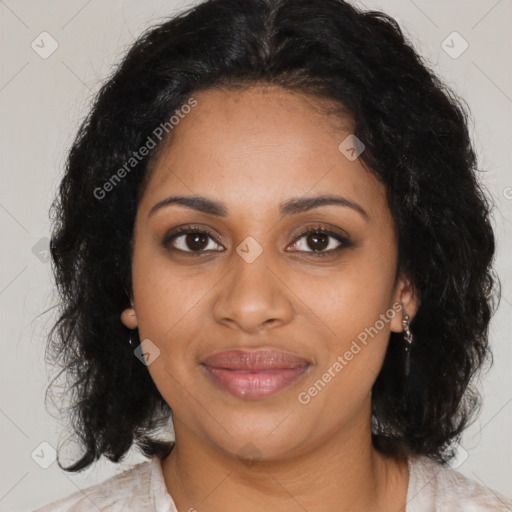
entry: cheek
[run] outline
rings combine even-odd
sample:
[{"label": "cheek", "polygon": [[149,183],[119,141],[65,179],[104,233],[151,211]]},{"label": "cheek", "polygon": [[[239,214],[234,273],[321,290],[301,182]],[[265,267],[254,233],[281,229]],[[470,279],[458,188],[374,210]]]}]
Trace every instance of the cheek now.
[{"label": "cheek", "polygon": [[166,333],[170,333],[180,321],[188,314],[211,287],[206,274],[196,277],[191,273],[190,268],[182,268],[178,265],[171,264],[163,251],[155,247],[156,243],[143,239],[135,249],[132,266],[132,274],[134,294],[136,298],[137,317],[141,336],[161,340],[165,339]]},{"label": "cheek", "polygon": [[356,250],[339,268],[328,277],[297,281],[297,286],[301,286],[298,295],[306,298],[307,304],[311,306],[310,318],[318,322],[325,334],[324,342],[317,345],[316,352],[319,357],[318,368],[309,383],[318,381],[317,389],[311,389],[313,394],[323,390],[323,386],[332,388],[319,401],[355,401],[368,394],[381,368],[387,348],[390,333],[391,321],[397,313],[391,306],[395,273],[396,256],[393,246],[389,246],[387,251],[382,249],[382,245],[369,246]]},{"label": "cheek", "polygon": [[[394,314],[391,305],[395,275],[395,257],[393,252],[385,253],[369,247],[364,247],[355,250],[337,269],[324,275],[298,279],[293,287],[311,309],[310,317],[320,319],[341,349],[348,340],[356,339],[360,333],[373,326],[379,319],[381,314],[385,314],[390,310]],[[389,331],[389,322],[385,322],[384,328],[379,321],[378,330]]]}]

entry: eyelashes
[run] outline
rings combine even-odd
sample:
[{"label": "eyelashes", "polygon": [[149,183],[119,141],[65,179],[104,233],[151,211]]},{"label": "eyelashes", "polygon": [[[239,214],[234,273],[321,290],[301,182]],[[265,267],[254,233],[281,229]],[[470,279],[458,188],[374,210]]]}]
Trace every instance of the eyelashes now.
[{"label": "eyelashes", "polygon": [[[217,236],[207,230],[189,225],[185,225],[171,231],[165,235],[161,243],[166,250],[176,252],[186,256],[194,257],[203,256],[208,253],[217,252],[222,252],[223,248],[221,243],[217,238]],[[317,258],[332,256],[353,245],[347,236],[338,233],[321,225],[309,227],[298,234],[290,246],[296,247],[301,246],[291,252],[301,253]],[[220,245],[220,249],[215,247]],[[309,246],[313,245],[312,250]],[[305,251],[304,248],[310,249]]]},{"label": "eyelashes", "polygon": [[[344,249],[353,246],[348,237],[347,237],[333,231],[322,226],[310,227],[300,233],[293,242],[293,246],[297,246],[302,239],[306,239],[301,245],[306,248],[308,243],[318,244],[318,240],[321,240],[320,245],[321,247],[309,251],[307,250],[302,251],[300,250],[297,252],[303,252],[310,254],[314,257],[320,257],[331,256],[338,253]],[[328,239],[334,239],[337,244],[334,248],[330,246],[334,243]],[[322,247],[322,245],[327,239],[327,249]]]}]

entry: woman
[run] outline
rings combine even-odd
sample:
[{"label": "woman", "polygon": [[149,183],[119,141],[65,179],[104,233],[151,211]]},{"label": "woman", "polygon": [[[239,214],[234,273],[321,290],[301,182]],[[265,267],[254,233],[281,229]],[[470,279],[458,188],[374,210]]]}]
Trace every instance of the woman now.
[{"label": "woman", "polygon": [[512,501],[447,467],[455,444],[477,408],[477,395],[470,382],[488,356],[488,328],[495,293],[490,269],[495,248],[488,203],[475,177],[476,160],[468,132],[466,114],[456,96],[423,64],[392,18],[377,12],[363,12],[340,0],[210,0],[147,32],[135,44],[100,93],[71,150],[57,203],[51,250],[63,307],[50,347],[51,360],[61,357],[70,379],[74,401],[69,413],[84,454],[65,470],[81,471],[103,456],[118,463],[134,443],[152,460],[40,510],[228,511],[234,510],[397,511],[510,510]]}]

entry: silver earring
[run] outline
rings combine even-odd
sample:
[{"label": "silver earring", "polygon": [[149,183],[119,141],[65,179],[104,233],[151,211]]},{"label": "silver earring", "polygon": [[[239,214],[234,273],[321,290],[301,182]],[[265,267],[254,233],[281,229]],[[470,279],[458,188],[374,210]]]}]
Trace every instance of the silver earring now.
[{"label": "silver earring", "polygon": [[409,326],[409,322],[410,318],[408,314],[404,312],[403,317],[402,324],[404,331],[404,341],[406,342],[405,347],[405,375],[408,376],[410,371],[410,347],[413,341],[413,336],[410,330]]},{"label": "silver earring", "polygon": [[[130,346],[134,349],[136,348],[134,342],[133,343],[131,332],[130,333],[129,338],[129,342]],[[133,299],[130,298],[130,304],[133,309],[134,305]],[[130,314],[133,316],[135,316],[135,313]]]},{"label": "silver earring", "polygon": [[132,334],[130,331],[129,338],[129,343],[133,350],[134,349],[136,348],[136,344],[134,342],[132,338]]}]

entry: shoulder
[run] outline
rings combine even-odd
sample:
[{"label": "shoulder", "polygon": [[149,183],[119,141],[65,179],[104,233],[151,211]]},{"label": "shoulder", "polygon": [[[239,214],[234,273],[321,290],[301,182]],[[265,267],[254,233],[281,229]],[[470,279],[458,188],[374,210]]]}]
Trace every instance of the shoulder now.
[{"label": "shoulder", "polygon": [[[107,512],[124,512],[128,510],[136,510],[142,512],[155,510],[155,500],[166,500],[165,485],[161,476],[160,461],[156,457],[149,461],[140,463],[133,467],[100,483],[79,491],[35,510],[32,512],[88,512],[101,510]],[[160,510],[168,510],[172,512],[172,508],[166,507]]]},{"label": "shoulder", "polygon": [[407,501],[407,512],[421,512],[433,510],[440,512],[450,511],[477,512],[491,511],[512,512],[512,500],[485,485],[465,476],[451,467],[442,465],[426,457],[414,457],[409,460],[410,480]]}]

